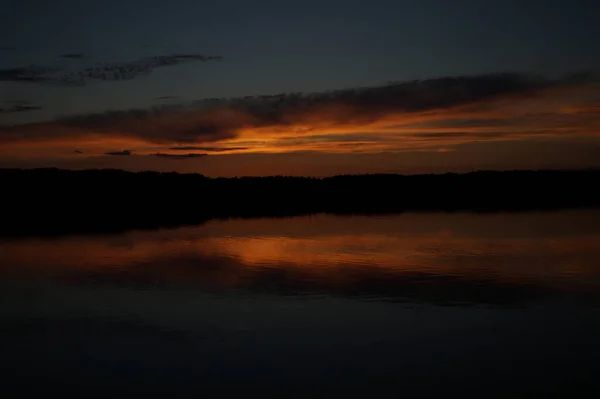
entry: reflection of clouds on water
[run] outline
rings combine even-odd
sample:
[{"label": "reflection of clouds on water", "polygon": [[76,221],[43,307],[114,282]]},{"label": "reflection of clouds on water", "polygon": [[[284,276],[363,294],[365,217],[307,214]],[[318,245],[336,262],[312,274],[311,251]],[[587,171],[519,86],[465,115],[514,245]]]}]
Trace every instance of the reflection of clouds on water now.
[{"label": "reflection of clouds on water", "polygon": [[[572,389],[581,381],[593,381],[597,352],[600,260],[598,212],[554,212],[543,215],[408,214],[375,218],[318,216],[283,219],[232,220],[170,230],[140,231],[110,235],[0,241],[0,326],[0,341],[8,343],[3,353],[6,380],[19,392],[39,375],[32,389],[43,392],[93,389],[108,397],[116,392],[187,395],[212,383],[224,388],[255,380],[261,390],[282,381],[309,381],[311,388],[326,380],[351,393],[358,374],[371,387],[387,382],[413,398],[430,384],[432,376],[449,378],[461,392],[466,380],[473,392],[489,392],[490,386],[525,392],[529,386],[543,386],[555,394],[557,385]],[[437,397],[449,394],[446,385],[433,386]]]},{"label": "reflection of clouds on water", "polygon": [[[112,236],[97,236],[15,241],[1,244],[2,273],[14,268],[58,276],[61,280],[81,284],[113,284],[130,286],[195,288],[281,295],[320,294],[370,298],[380,300],[450,303],[514,303],[564,294],[589,296],[600,284],[600,249],[596,246],[600,232],[583,229],[579,237],[572,234],[573,226],[599,218],[596,211],[554,213],[539,215],[480,215],[468,214],[404,215],[374,218],[339,218],[326,215],[278,220],[246,220],[215,222],[198,227],[150,232],[133,232]],[[536,222],[551,227],[539,235],[536,231]],[[560,226],[565,222],[568,235],[560,237]]]}]

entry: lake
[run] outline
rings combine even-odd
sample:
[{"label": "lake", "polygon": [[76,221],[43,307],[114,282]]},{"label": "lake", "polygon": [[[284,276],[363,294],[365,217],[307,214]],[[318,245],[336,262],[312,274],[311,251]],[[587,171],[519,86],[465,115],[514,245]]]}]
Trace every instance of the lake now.
[{"label": "lake", "polygon": [[270,392],[283,397],[299,394],[342,396],[409,397],[451,395],[486,397],[528,396],[569,396],[599,390],[595,383],[600,354],[600,210],[567,210],[547,212],[477,214],[473,213],[413,213],[379,216],[336,216],[323,214],[290,218],[210,221],[202,225],[151,231],[132,231],[118,234],[4,239],[0,242],[0,340],[2,397],[21,397],[32,393],[69,392],[80,397],[133,397],[137,396],[198,397],[211,393],[263,394]]}]

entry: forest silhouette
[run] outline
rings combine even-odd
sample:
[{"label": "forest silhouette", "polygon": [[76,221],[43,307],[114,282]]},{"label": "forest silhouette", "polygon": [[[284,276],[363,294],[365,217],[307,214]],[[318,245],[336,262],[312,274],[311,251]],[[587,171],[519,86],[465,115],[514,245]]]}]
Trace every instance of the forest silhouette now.
[{"label": "forest silhouette", "polygon": [[410,175],[384,174],[344,175],[322,178],[279,176],[265,177],[210,178],[199,174],[187,174],[151,172],[130,172],[112,169],[82,170],[45,169],[0,169],[0,182],[2,222],[0,228],[0,236],[58,235],[72,233],[97,233],[121,231],[131,229],[147,229],[197,224],[213,219],[256,217],[281,217],[319,213],[342,214],[377,214],[413,211],[460,211],[491,212],[545,210],[571,208],[594,208],[600,206],[600,193],[595,187],[600,178],[600,170],[479,171],[462,174],[455,173]]}]

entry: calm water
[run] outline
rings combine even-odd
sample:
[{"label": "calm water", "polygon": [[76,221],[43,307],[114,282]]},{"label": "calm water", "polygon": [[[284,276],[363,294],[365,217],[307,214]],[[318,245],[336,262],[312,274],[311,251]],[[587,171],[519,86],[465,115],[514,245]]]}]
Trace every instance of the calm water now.
[{"label": "calm water", "polygon": [[248,392],[273,390],[284,397],[309,389],[313,394],[335,387],[335,396],[364,392],[388,397],[469,394],[481,397],[533,394],[567,396],[594,388],[600,353],[600,211],[563,211],[548,213],[498,214],[408,214],[380,217],[339,217],[324,215],[283,219],[214,221],[201,226],[159,231],[137,231],[116,235],[0,240],[0,340],[2,397],[19,397],[30,392],[71,392],[85,398],[95,394],[112,397],[156,394],[165,397],[199,397],[215,389]]}]

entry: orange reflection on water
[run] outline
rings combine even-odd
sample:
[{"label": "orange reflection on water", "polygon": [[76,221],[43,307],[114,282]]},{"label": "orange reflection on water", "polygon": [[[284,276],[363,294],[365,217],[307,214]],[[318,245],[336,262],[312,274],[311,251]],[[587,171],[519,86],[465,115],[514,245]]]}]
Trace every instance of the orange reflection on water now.
[{"label": "orange reflection on water", "polygon": [[67,275],[92,273],[124,276],[153,281],[201,282],[223,287],[242,285],[269,270],[285,273],[290,279],[310,280],[322,285],[338,285],[351,278],[356,285],[357,274],[401,275],[414,273],[465,278],[477,277],[507,282],[525,280],[560,286],[573,283],[597,284],[600,274],[600,230],[597,223],[600,213],[596,211],[574,211],[544,214],[477,215],[469,214],[411,214],[381,217],[338,217],[323,215],[285,219],[267,219],[216,221],[200,226],[171,230],[131,232],[113,236],[85,236],[44,239],[13,240],[0,243],[0,272],[9,274],[32,273]]}]

